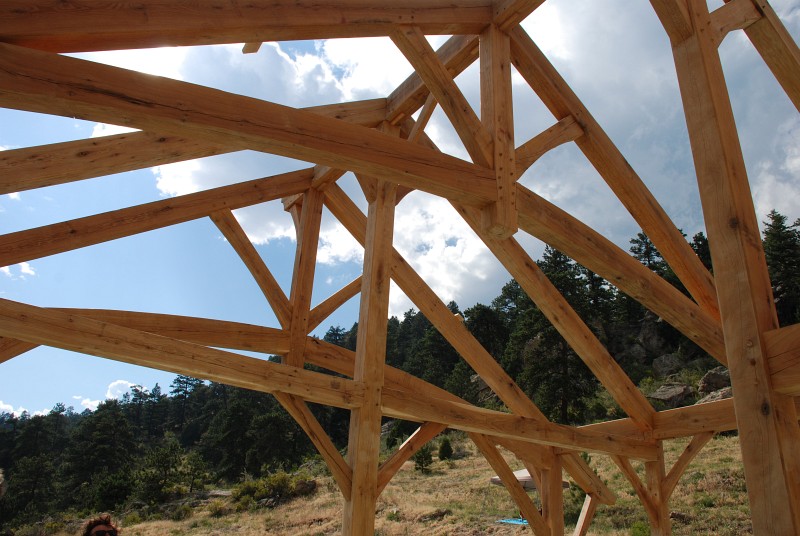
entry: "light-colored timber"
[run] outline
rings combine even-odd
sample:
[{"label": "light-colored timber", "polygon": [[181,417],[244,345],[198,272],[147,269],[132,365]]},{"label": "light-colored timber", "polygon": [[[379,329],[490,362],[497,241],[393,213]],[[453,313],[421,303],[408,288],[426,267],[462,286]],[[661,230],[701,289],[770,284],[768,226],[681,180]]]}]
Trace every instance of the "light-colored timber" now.
[{"label": "light-colored timber", "polygon": [[[649,0],[673,51],[715,272],[706,271],[677,228],[609,136],[520,24],[547,0],[248,0],[138,0],[104,1],[7,0],[0,5],[0,107],[134,127],[139,132],[0,151],[0,196],[221,154],[253,149],[310,163],[305,169],[0,235],[0,266],[8,266],[209,217],[243,262],[275,314],[281,329],[208,319],[126,311],[37,307],[0,299],[0,364],[45,345],[272,393],[303,429],[328,465],[344,499],[344,535],[373,533],[376,499],[405,460],[447,427],[467,432],[506,485],[536,534],[563,535],[562,469],[588,494],[573,535],[586,535],[599,504],[614,504],[614,495],[579,455],[582,450],[612,457],[643,503],[654,535],[670,535],[669,498],[690,462],[718,431],[739,430],[755,535],[800,534],[800,325],[778,327],[753,203],[717,49],[730,33],[744,32],[793,105],[800,111],[800,50],[767,0],[728,0],[710,14],[705,0]],[[414,189],[449,200],[622,407],[628,418],[577,427],[551,423],[393,246],[395,205]],[[390,37],[416,70],[385,98],[327,104],[301,109],[60,55],[71,52],[243,43],[243,53],[256,54],[270,41],[369,37]],[[730,368],[735,398],[667,411],[654,411],[592,331],[543,275],[520,245],[523,232],[544,241],[600,275]],[[603,236],[517,181],[540,157],[564,143],[575,143],[652,241],[688,291],[688,297]],[[510,413],[478,407],[384,362],[390,277],[505,404]],[[282,199],[293,218],[298,235],[290,296],[285,294],[238,222],[234,210]],[[364,273],[312,308],[322,205],[365,247]],[[551,127],[516,146],[513,129],[527,111],[513,108],[512,64],[556,120]],[[308,335],[348,300],[360,294],[358,349],[354,353]],[[351,429],[346,461],[308,409],[309,401],[351,410]],[[436,106],[441,106],[472,161],[441,153],[424,131]],[[420,422],[417,432],[379,467],[378,450],[381,417]],[[528,469],[541,491],[541,514],[518,484],[497,446],[503,447]],[[480,109],[473,109],[455,79],[478,60]],[[366,217],[336,182],[349,171],[355,173],[370,206]],[[672,468],[664,466],[663,439],[692,438]],[[434,34],[452,36],[436,51],[427,39]],[[630,465],[634,459],[644,461],[644,479]],[[235,350],[261,353],[265,360],[236,354]],[[336,374],[306,371],[305,363]]]}]

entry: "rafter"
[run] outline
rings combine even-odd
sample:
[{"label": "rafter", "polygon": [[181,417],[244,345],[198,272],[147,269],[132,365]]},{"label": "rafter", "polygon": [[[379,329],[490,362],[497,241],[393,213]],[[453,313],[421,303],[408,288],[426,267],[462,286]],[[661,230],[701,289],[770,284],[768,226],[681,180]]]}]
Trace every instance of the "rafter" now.
[{"label": "rafter", "polygon": [[522,248],[513,238],[497,239],[482,231],[477,223],[475,212],[460,208],[460,212],[478,235],[505,267],[561,335],[579,356],[622,408],[639,426],[646,430],[652,429],[652,421],[655,411],[619,365],[560,293]]},{"label": "rafter", "polygon": [[566,212],[522,186],[518,185],[518,202],[521,229],[544,241],[604,278],[678,329],[723,364],[727,362],[719,321],[612,242]]},{"label": "rafter", "polygon": [[[97,177],[231,152],[237,149],[226,144],[215,144],[185,137],[139,131],[135,132],[67,142],[8,150],[0,152],[0,167],[11,172],[0,175],[0,194],[15,192],[77,181]],[[368,100],[305,108],[306,111],[368,127],[377,126],[385,117],[386,99],[372,99]]]},{"label": "rafter", "polygon": [[677,228],[618,149],[541,51],[521,28],[517,27],[511,31],[512,60],[520,73],[558,120],[571,115],[577,118],[586,134],[575,141],[578,146],[608,184],[622,203],[652,241],[697,302],[712,316],[719,317],[717,299],[713,279]]},{"label": "rafter", "polygon": [[469,204],[483,205],[496,199],[493,173],[481,167],[370,129],[313,113],[183,82],[157,77],[68,57],[0,44],[0,105],[31,111],[76,117],[187,136],[232,147],[262,151],[380,177]]},{"label": "rafter", "polygon": [[44,0],[7,0],[0,10],[0,41],[56,52],[69,52],[232,43],[376,36],[388,35],[398,24],[415,23],[431,34],[478,34],[492,17],[492,2],[485,0],[462,0],[457,6],[448,1],[397,0],[391,3],[370,4],[362,2],[340,1],[334,4],[291,0],[252,0],[245,4],[227,0],[220,2],[201,0],[179,5],[161,0],[143,0],[119,3],[59,4]]},{"label": "rafter", "polygon": [[232,210],[276,199],[306,190],[310,186],[313,170],[307,169],[276,176],[203,191],[174,198],[150,203],[13,233],[0,236],[0,266],[12,265],[17,263],[76,249],[201,218],[222,210]]},{"label": "rafter", "polygon": [[432,48],[419,28],[414,25],[400,29],[392,34],[392,40],[410,62],[451,122],[473,161],[481,167],[492,167],[492,138],[458,87],[444,64]]}]

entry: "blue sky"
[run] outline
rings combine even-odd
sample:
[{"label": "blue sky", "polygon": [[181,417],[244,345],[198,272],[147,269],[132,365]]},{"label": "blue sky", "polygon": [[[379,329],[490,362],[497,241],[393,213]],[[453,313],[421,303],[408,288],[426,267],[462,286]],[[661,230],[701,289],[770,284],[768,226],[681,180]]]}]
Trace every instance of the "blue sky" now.
[{"label": "blue sky", "polygon": [[[523,24],[633,165],[680,228],[690,236],[703,228],[685,126],[669,44],[648,2],[617,0],[549,0]],[[0,269],[0,297],[41,306],[110,308],[179,314],[238,321],[277,327],[278,323],[246,269],[211,221],[206,219]],[[298,107],[385,96],[412,70],[388,39],[264,44],[257,55],[241,55],[241,45],[78,55],[82,57]],[[0,233],[11,232],[305,167],[304,163],[251,152],[241,152],[0,197]],[[796,112],[741,31],[728,36],[720,49],[760,220],[773,207],[794,219],[800,216],[800,123]],[[395,244],[445,302],[454,300],[463,308],[493,299],[510,277],[444,201],[414,192],[398,206]],[[44,411],[60,401],[80,411],[137,383],[151,389],[157,381],[166,390],[174,375],[49,348],[39,348],[0,365],[0,411]],[[577,149],[567,145],[544,157],[521,179],[522,183],[592,226],[624,248],[639,229]],[[278,201],[235,213],[285,292],[289,294],[295,242],[291,219]],[[119,131],[113,126],[0,109],[0,150],[85,138]],[[360,274],[362,250],[328,214],[324,215],[313,303],[318,303]],[[519,144],[555,122],[519,77],[515,77],[515,129]],[[426,131],[446,152],[466,159],[466,152],[438,109]],[[796,40],[800,34],[800,8],[795,0],[776,0],[772,4]],[[357,300],[352,300],[314,332],[321,336],[330,325],[350,326],[357,318]],[[473,66],[456,80],[477,110],[477,68]],[[391,298],[391,314],[400,315],[414,305],[395,288]],[[520,241],[536,259],[544,247],[538,240],[517,234]],[[340,184],[364,207],[353,178],[345,177]],[[444,37],[430,39],[437,46]]]}]

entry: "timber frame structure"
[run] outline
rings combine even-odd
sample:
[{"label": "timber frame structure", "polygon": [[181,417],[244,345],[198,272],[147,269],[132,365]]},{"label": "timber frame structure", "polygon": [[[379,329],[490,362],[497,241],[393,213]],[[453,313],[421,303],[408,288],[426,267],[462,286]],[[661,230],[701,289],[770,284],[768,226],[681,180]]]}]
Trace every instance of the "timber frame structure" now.
[{"label": "timber frame structure", "polygon": [[[800,51],[766,0],[730,0],[711,13],[705,0],[650,0],[672,45],[715,271],[710,274],[614,144],[519,24],[545,0],[191,0],[100,1],[4,0],[0,5],[0,106],[133,127],[139,132],[0,152],[0,195],[249,148],[313,163],[306,169],[0,236],[0,267],[15,264],[201,218],[210,217],[244,262],[280,321],[280,329],[203,319],[121,311],[43,308],[0,299],[0,362],[46,345],[272,393],[307,433],[330,468],[344,499],[344,534],[373,535],[376,499],[398,468],[425,443],[448,427],[466,431],[503,481],[536,535],[563,535],[562,469],[588,494],[575,534],[586,534],[596,508],[616,498],[578,454],[585,450],[611,456],[641,498],[654,534],[670,534],[669,498],[686,466],[715,433],[738,428],[755,535],[800,535],[800,436],[795,395],[800,395],[800,326],[778,326],[752,198],[717,48],[728,32],[744,30],[795,106],[800,108]],[[395,205],[415,188],[447,199],[547,316],[629,417],[580,428],[550,422],[392,246]],[[245,42],[245,53],[266,41],[389,35],[416,71],[386,98],[298,109],[64,56],[59,53]],[[669,411],[656,412],[598,340],[513,238],[517,232],[533,235],[585,265],[678,329],[731,370],[733,399]],[[575,143],[657,247],[692,297],[687,297],[595,231],[515,181],[542,155],[563,143]],[[383,364],[390,278],[397,284],[506,405],[510,414],[475,407],[419,379]],[[295,220],[298,241],[290,296],[282,291],[231,211],[280,198]],[[323,205],[365,248],[363,275],[312,309],[311,294]],[[554,115],[553,126],[521,144],[512,138],[511,64]],[[353,353],[308,336],[333,310],[360,292],[358,347]],[[306,406],[307,401],[351,410],[348,455],[340,455]],[[436,105],[442,108],[468,151],[471,162],[439,152],[423,131]],[[383,415],[419,422],[421,426],[390,459],[378,465],[380,425]],[[542,493],[543,511],[537,511],[497,449],[507,448],[529,469]],[[481,117],[470,107],[453,78],[476,60],[480,62]],[[346,170],[356,173],[370,207],[366,216],[336,183]],[[692,437],[674,467],[665,467],[662,440]],[[282,355],[281,364],[237,354],[235,349]],[[428,44],[425,34],[452,35],[437,52]],[[645,461],[644,481],[633,471],[630,459]],[[303,369],[305,363],[337,373],[337,377]]]}]

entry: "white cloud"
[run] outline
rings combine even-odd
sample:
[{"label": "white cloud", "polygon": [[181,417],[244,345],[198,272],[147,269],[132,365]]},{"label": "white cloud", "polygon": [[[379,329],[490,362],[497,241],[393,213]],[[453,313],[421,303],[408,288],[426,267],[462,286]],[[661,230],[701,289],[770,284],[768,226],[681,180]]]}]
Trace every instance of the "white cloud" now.
[{"label": "white cloud", "polygon": [[20,193],[16,192],[14,192],[7,194],[7,195],[9,199],[18,201],[22,199],[21,198]]},{"label": "white cloud", "polygon": [[6,276],[14,280],[25,280],[29,276],[35,276],[36,272],[29,262],[23,262],[12,266],[0,267],[0,271]]},{"label": "white cloud", "polygon": [[80,398],[80,405],[85,409],[92,411],[96,411],[98,406],[101,401],[99,400],[92,400],[89,398],[83,398],[77,397]]},{"label": "white cloud", "polygon": [[129,392],[130,388],[135,385],[135,384],[126,380],[122,380],[120,379],[110,383],[107,389],[106,395],[106,399],[117,399],[121,398],[124,394]]},{"label": "white cloud", "polygon": [[18,265],[20,269],[20,273],[24,275],[28,275],[32,276],[36,275],[36,274],[31,265],[27,262],[23,262]]},{"label": "white cloud", "polygon": [[32,412],[21,406],[14,408],[13,404],[6,403],[0,400],[0,413],[9,413],[14,415],[18,417],[27,412],[28,414],[33,416],[40,415],[44,415],[48,414],[50,410],[47,409],[39,410]]}]

